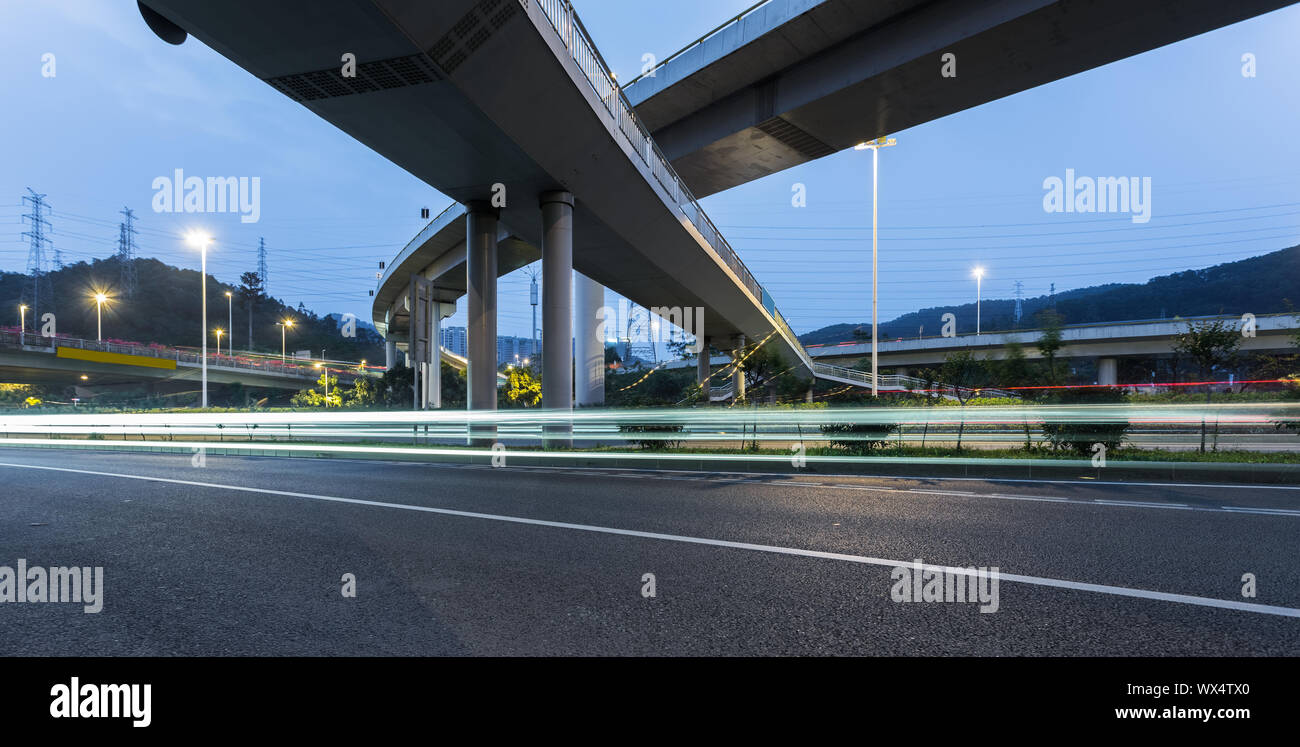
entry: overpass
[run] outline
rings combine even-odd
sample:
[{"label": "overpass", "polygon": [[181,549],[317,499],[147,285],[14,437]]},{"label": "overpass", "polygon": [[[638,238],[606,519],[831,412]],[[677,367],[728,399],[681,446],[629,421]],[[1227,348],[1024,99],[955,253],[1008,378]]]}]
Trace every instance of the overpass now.
[{"label": "overpass", "polygon": [[[852,146],[1289,5],[1295,0],[1180,0],[1176,3],[1133,0],[879,0],[764,0],[683,48],[625,86],[627,96],[674,168],[701,198]],[[944,54],[953,54],[955,77],[943,76]]]},{"label": "overpass", "polygon": [[[156,385],[171,382],[194,386],[201,380],[202,354],[191,350],[155,345],[150,346],[93,341],[64,337],[44,337],[33,333],[21,334],[16,331],[0,331],[0,381],[7,383],[48,384],[101,388],[137,384]],[[319,361],[280,358],[243,353],[235,355],[209,353],[208,358],[208,381],[213,384],[240,384],[250,387],[296,390],[311,387],[320,376]],[[325,361],[328,371],[342,381],[350,381],[359,376],[380,376],[375,367],[363,368],[357,363]]]},{"label": "overpass", "polygon": [[[1173,345],[1178,334],[1187,331],[1189,321],[1221,320],[1237,330],[1242,326],[1242,316],[1215,316],[1176,320],[1154,320],[1066,326],[1061,329],[1062,349],[1055,355],[1059,359],[1095,359],[1098,363],[1098,384],[1117,384],[1118,359],[1124,357],[1167,357],[1174,354]],[[1019,344],[1026,358],[1042,359],[1036,344],[1042,335],[1042,330],[1020,330],[942,337],[927,337],[878,342],[878,363],[881,368],[891,368],[905,375],[908,368],[942,364],[946,357],[955,353],[966,352],[996,360],[1005,359],[1008,345]],[[1295,352],[1294,336],[1300,329],[1300,318],[1290,313],[1257,316],[1254,336],[1243,336],[1240,348],[1243,352],[1272,353]],[[848,364],[870,358],[870,343],[847,342],[838,344],[809,345],[805,348],[817,362]]]},{"label": "overpass", "polygon": [[[631,90],[645,115],[619,87],[567,0],[368,0],[319,0],[310,12],[256,1],[141,0],[142,14],[162,39],[178,44],[188,33],[459,203],[436,218],[385,268],[371,314],[390,341],[390,360],[404,336],[409,359],[433,376],[438,322],[461,296],[466,296],[470,409],[495,408],[496,280],[502,273],[542,258],[544,331],[543,368],[543,403],[554,410],[572,407],[575,369],[579,404],[600,401],[604,343],[595,334],[602,285],[647,308],[704,310],[695,333],[716,349],[740,351],[755,343],[772,344],[807,377],[816,367],[766,292],[694,198],[780,169],[762,161],[762,138],[743,127],[719,137],[752,136],[758,146],[736,149],[713,136],[744,120],[733,117],[707,131],[683,120],[719,122],[708,96],[683,106],[679,93],[700,86],[685,70],[687,54],[665,66],[664,83],[678,75],[683,83]],[[1007,86],[1030,87],[1287,4],[1249,0],[1226,9],[1205,0],[1171,4],[1001,1],[987,4],[790,0],[763,12],[769,29],[714,62],[778,76],[754,90],[753,127],[795,148],[805,141],[801,105],[812,102],[846,125],[844,134],[820,133],[802,158],[819,157],[877,134],[922,122],[1008,94]],[[848,39],[830,37],[806,55],[774,54],[763,45],[809,20],[817,24],[850,23]],[[956,93],[930,93],[939,70],[930,47],[962,42],[968,71]],[[340,74],[340,49],[356,55],[355,76]],[[671,158],[657,146],[651,127],[674,143]],[[733,365],[733,387],[743,395],[744,371]],[[698,377],[707,384],[711,372],[701,364]],[[577,311],[569,301],[576,284]]]},{"label": "overpass", "polygon": [[[575,269],[585,287],[597,282],[647,307],[706,309],[703,335],[734,349],[747,340],[768,340],[808,371],[812,364],[771,299],[717,230],[639,122],[566,0],[446,0],[434,4],[401,0],[321,0],[306,17],[299,9],[249,0],[215,3],[186,0],[144,0],[147,18],[187,32],[459,203],[463,212],[464,273],[446,272],[415,282],[390,268],[376,295],[378,300],[403,298],[398,311],[377,306],[374,315],[390,336],[403,309],[421,320],[408,343],[432,339],[426,321],[440,317],[445,303],[466,295],[469,342],[468,398],[472,409],[493,409],[496,401],[496,279],[518,251],[543,259],[543,329],[565,331],[544,336],[543,399],[549,408],[569,409],[573,399],[570,329],[579,319],[579,372],[603,370],[603,346],[595,337],[596,321],[588,308],[574,314],[569,302]],[[357,55],[357,77],[340,76],[339,49]],[[416,362],[425,363],[434,346],[417,346]],[[503,228],[518,240],[502,242]]]}]

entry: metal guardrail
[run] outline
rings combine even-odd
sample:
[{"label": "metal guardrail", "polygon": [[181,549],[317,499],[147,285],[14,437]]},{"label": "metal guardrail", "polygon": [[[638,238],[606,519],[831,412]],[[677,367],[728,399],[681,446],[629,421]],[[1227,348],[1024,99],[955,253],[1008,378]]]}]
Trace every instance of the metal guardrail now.
[{"label": "metal guardrail", "polygon": [[[996,388],[975,388],[959,387],[938,382],[930,382],[919,378],[899,375],[878,375],[876,388],[913,391],[917,390],[965,400],[971,397],[991,397],[1020,399],[1020,395]],[[852,382],[868,388],[872,386],[872,373],[818,362],[813,364],[814,375],[846,382]]]},{"label": "metal guardrail", "polygon": [[[203,358],[201,353],[163,346],[146,346],[87,340],[67,337],[47,337],[34,333],[20,334],[16,332],[0,331],[0,347],[48,349],[52,354],[59,347],[71,348],[171,360],[181,364],[201,365]],[[208,367],[239,370],[298,377],[307,380],[315,380],[320,374],[315,368],[317,360],[303,365],[301,359],[282,360],[269,357],[265,358],[208,353]],[[345,362],[325,361],[332,374],[352,375],[359,372],[349,370],[357,365]]]},{"label": "metal guardrail", "polygon": [[709,392],[709,402],[722,401],[734,397],[734,381],[719,387],[710,387]]},{"label": "metal guardrail", "polygon": [[664,67],[678,57],[703,44],[721,32],[743,20],[754,11],[772,2],[772,0],[760,0],[736,16],[726,21],[707,33],[666,58],[646,72],[639,75],[624,85],[624,89],[629,87],[643,78],[654,76],[660,68]]},{"label": "metal guardrail", "polygon": [[[696,199],[672,167],[637,116],[635,110],[599,53],[568,0],[536,0],[552,27],[615,122],[617,129],[692,225],[713,251],[737,276],[759,306],[763,306],[764,290],[701,207]],[[806,365],[811,369],[811,359],[779,313],[773,312],[779,328]]]}]

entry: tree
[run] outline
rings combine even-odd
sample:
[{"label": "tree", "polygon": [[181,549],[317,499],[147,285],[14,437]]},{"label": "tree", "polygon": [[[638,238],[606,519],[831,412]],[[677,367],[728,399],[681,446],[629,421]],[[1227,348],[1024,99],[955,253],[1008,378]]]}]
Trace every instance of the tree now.
[{"label": "tree", "polygon": [[[291,399],[291,405],[305,407],[340,407],[343,403],[342,397],[339,390],[336,376],[329,376],[327,371],[323,371],[316,383],[323,389],[318,392],[315,388],[298,391]],[[328,397],[323,393],[328,390]]]},{"label": "tree", "polygon": [[1056,355],[1063,346],[1062,337],[1062,318],[1055,310],[1049,309],[1039,313],[1038,317],[1042,332],[1037,344],[1038,350],[1047,362],[1049,384],[1053,386],[1060,384],[1056,369]]},{"label": "tree", "polygon": [[764,346],[747,357],[742,365],[745,377],[746,391],[755,390],[766,387],[787,371],[788,367],[779,351],[774,347]]},{"label": "tree", "polygon": [[248,328],[247,347],[250,351],[254,349],[253,340],[253,309],[257,302],[263,298],[264,289],[260,275],[255,272],[243,272],[240,279],[241,284],[238,290],[242,303],[248,314]]},{"label": "tree", "polygon": [[380,394],[379,387],[369,377],[360,376],[355,378],[352,389],[347,393],[346,404],[351,407],[372,407],[380,404]]},{"label": "tree", "polygon": [[507,374],[507,384],[505,392],[506,399],[511,403],[525,407],[534,407],[541,401],[542,395],[541,380],[535,376],[530,368],[515,366],[510,368]]},{"label": "tree", "polygon": [[[1235,362],[1241,341],[1241,333],[1223,320],[1206,320],[1199,322],[1187,322],[1187,330],[1176,335],[1172,346],[1174,350],[1191,358],[1200,368],[1203,379],[1206,383],[1206,401],[1207,405],[1211,402],[1212,390],[1211,380],[1215,369],[1229,365]],[[1206,430],[1205,417],[1202,417],[1200,451],[1205,452]]]},{"label": "tree", "polygon": [[[1004,388],[1013,387],[1030,386],[1035,379],[1034,370],[1024,354],[1023,348],[1019,343],[1011,342],[1006,345],[1004,359],[998,362],[989,361],[989,365],[996,374],[997,378],[994,383]],[[1023,422],[1025,434],[1025,450],[1029,452],[1032,448],[1032,438],[1028,417]]]},{"label": "tree", "polygon": [[[987,364],[977,359],[971,351],[962,351],[947,355],[939,371],[940,378],[943,383],[954,387],[954,395],[963,408],[965,403],[976,394],[976,389],[984,384],[987,376]],[[960,452],[964,428],[964,418],[960,421],[957,448]]]},{"label": "tree", "polygon": [[[916,371],[916,377],[920,379],[924,382],[924,395],[926,402],[926,407],[928,408],[933,406],[935,396],[934,391],[936,384],[939,379],[939,371],[931,367],[925,367]],[[921,446],[924,450],[929,424],[928,417],[924,425]]]},{"label": "tree", "polygon": [[997,377],[996,385],[1004,388],[1011,387],[1028,386],[1032,385],[1034,378],[1034,370],[1024,354],[1023,346],[1016,342],[1008,342],[1005,347],[1005,357],[995,365],[995,370]]},{"label": "tree", "polygon": [[[1107,450],[1115,450],[1121,446],[1126,436],[1129,425],[1127,419],[1104,422],[1087,423],[1070,421],[1058,422],[1043,422],[1042,431],[1055,450],[1063,448],[1081,455],[1092,454],[1096,444],[1100,444]],[[1127,395],[1122,389],[1109,387],[1087,387],[1061,390],[1052,395],[1052,403],[1059,404],[1100,406],[1124,403]]]}]

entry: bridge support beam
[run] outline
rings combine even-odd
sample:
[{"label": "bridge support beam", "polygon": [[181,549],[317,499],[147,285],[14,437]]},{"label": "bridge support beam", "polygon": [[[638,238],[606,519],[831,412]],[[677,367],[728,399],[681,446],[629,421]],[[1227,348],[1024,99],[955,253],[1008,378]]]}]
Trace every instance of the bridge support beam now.
[{"label": "bridge support beam", "polygon": [[[467,205],[466,238],[467,260],[467,406],[469,410],[495,410],[497,403],[496,368],[497,356],[497,267],[498,213],[486,203],[475,202]],[[472,427],[472,443],[490,444],[495,435],[495,426]]]},{"label": "bridge support beam", "polygon": [[740,361],[744,354],[744,348],[746,344],[746,337],[742,334],[735,337],[735,349],[733,353],[733,381],[734,401],[739,401],[745,398],[746,393],[745,386],[745,379],[743,365]]},{"label": "bridge support beam", "polygon": [[[560,411],[571,410],[573,405],[573,343],[572,298],[573,195],[563,191],[544,192],[539,198],[542,216],[543,332],[542,404],[545,409]],[[571,445],[571,423],[566,422],[545,426],[546,446],[561,447]]]},{"label": "bridge support beam", "polygon": [[1117,378],[1117,358],[1099,358],[1097,362],[1097,384],[1105,386],[1114,386],[1118,383]]},{"label": "bridge support beam", "polygon": [[598,406],[604,404],[604,341],[601,337],[601,310],[604,305],[604,286],[577,272],[573,271],[575,316],[573,325],[574,329],[575,385],[576,401],[579,406]]},{"label": "bridge support beam", "polygon": [[385,340],[385,366],[386,370],[391,370],[397,364],[397,352],[396,341],[390,338]]}]

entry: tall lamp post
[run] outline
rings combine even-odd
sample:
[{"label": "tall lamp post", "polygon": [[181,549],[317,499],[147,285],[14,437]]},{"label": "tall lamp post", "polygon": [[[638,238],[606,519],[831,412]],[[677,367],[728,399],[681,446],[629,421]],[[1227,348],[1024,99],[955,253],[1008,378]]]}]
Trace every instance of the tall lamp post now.
[{"label": "tall lamp post", "polygon": [[187,243],[201,251],[201,285],[202,307],[202,371],[201,375],[202,383],[201,407],[205,409],[208,407],[208,389],[207,332],[206,255],[208,246],[213,240],[211,236],[195,231],[188,234]]},{"label": "tall lamp post", "polygon": [[227,338],[228,355],[233,356],[233,296],[229,290],[224,293],[228,300],[228,327],[231,333]]},{"label": "tall lamp post", "polygon": [[221,338],[224,333],[224,330],[220,328],[216,328],[214,332],[216,339],[216,344],[217,354],[219,358],[220,352],[220,344]]},{"label": "tall lamp post", "polygon": [[20,312],[20,345],[25,345],[25,312],[28,307],[24,304],[19,306]]},{"label": "tall lamp post", "polygon": [[285,342],[285,334],[286,330],[294,325],[293,320],[283,320],[285,321],[275,323],[281,327],[282,335],[282,364],[287,361]]},{"label": "tall lamp post", "polygon": [[985,273],[985,268],[977,266],[972,272],[977,281],[977,327],[976,336],[980,336],[981,329],[980,322],[980,308],[982,292],[982,278]]},{"label": "tall lamp post", "polygon": [[323,370],[324,389],[325,403],[325,407],[328,408],[329,404],[329,384],[328,369],[323,362],[321,363],[317,363],[315,367]]},{"label": "tall lamp post", "polygon": [[872,357],[871,373],[872,377],[872,395],[874,399],[878,394],[878,276],[877,268],[878,262],[877,235],[878,154],[880,148],[894,146],[897,140],[882,136],[873,141],[861,143],[854,148],[858,150],[871,150],[873,154],[872,195]]},{"label": "tall lamp post", "polygon": [[96,292],[93,297],[96,303],[97,309],[97,341],[102,342],[102,305],[109,299],[103,292]]}]

